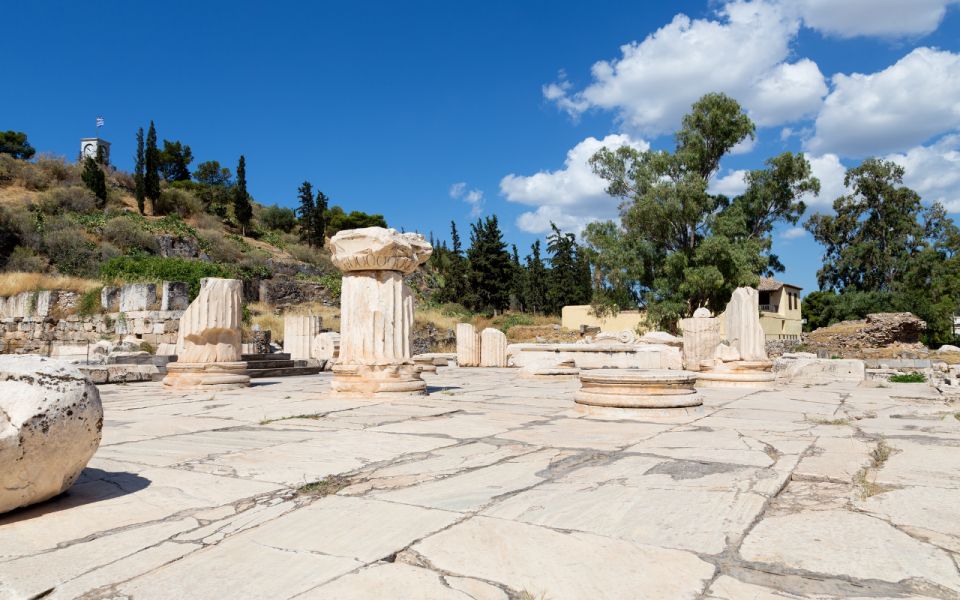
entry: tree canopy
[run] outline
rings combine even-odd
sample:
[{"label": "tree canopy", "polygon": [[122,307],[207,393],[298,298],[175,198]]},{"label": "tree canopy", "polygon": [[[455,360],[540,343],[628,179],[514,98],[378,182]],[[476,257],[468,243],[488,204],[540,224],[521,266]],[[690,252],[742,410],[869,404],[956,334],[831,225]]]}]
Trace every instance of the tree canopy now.
[{"label": "tree canopy", "polygon": [[723,94],[706,94],[692,106],[675,135],[675,151],[641,150],[626,146],[615,149],[602,148],[589,160],[594,171],[608,182],[607,193],[622,199],[620,226],[608,221],[588,224],[584,235],[594,272],[594,301],[601,311],[636,307],[621,303],[634,302],[648,310],[651,321],[666,329],[675,329],[678,317],[689,316],[700,305],[721,310],[736,287],[757,284],[760,275],[784,270],[772,249],[772,230],[777,223],[797,223],[805,210],[802,195],[819,192],[819,183],[804,156],[787,152],[767,160],[765,168],[747,172],[745,192],[733,198],[709,192],[710,178],[717,173],[721,161],[737,144],[755,136],[755,126],[736,101]]},{"label": "tree canopy", "polygon": [[8,154],[18,159],[28,160],[34,156],[36,149],[29,144],[26,133],[9,130],[7,131],[0,131],[0,154]]}]

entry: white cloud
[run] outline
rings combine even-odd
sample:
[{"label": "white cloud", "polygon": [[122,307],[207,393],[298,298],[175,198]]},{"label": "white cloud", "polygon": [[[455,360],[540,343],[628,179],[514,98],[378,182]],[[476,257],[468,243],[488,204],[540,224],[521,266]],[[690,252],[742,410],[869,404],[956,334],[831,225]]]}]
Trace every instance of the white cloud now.
[{"label": "white cloud", "polygon": [[811,166],[812,174],[820,180],[820,195],[805,194],[802,199],[813,211],[819,212],[825,209],[830,210],[835,199],[847,193],[844,183],[846,168],[840,161],[839,157],[834,154],[827,154],[820,156],[813,156],[808,153],[804,155]]},{"label": "white cloud", "polygon": [[757,122],[766,125],[788,122],[815,112],[827,90],[823,77],[815,63],[807,59],[788,64],[789,46],[799,30],[799,18],[786,15],[778,5],[764,0],[738,0],[721,6],[715,19],[692,19],[681,14],[642,41],[622,45],[620,59],[596,62],[592,68],[592,83],[576,93],[562,75],[559,82],[544,87],[544,97],[574,116],[592,108],[616,110],[626,129],[654,135],[672,131],[693,102],[707,92],[720,91],[731,95],[743,103]]},{"label": "white cloud", "polygon": [[614,218],[618,216],[618,199],[606,195],[607,182],[593,173],[588,163],[589,158],[604,146],[614,149],[626,144],[640,150],[648,150],[649,144],[642,140],[636,140],[625,134],[611,134],[600,140],[589,136],[568,151],[563,168],[553,171],[544,171],[528,176],[509,174],[500,181],[500,191],[507,200],[537,208],[533,211],[523,213],[517,220],[518,228],[531,233],[548,232],[551,220],[563,229],[579,231],[590,221]]},{"label": "white cloud", "polygon": [[783,5],[786,10],[795,10],[803,19],[805,25],[828,35],[846,38],[860,36],[872,36],[891,37],[927,34],[937,29],[945,14],[948,5],[955,4],[957,0],[790,0]]},{"label": "white cloud", "polygon": [[482,214],[484,205],[484,194],[481,190],[475,189],[467,190],[467,186],[466,182],[458,182],[451,185],[449,192],[450,198],[455,199],[462,200],[470,206],[470,216],[476,218]]},{"label": "white cloud", "polygon": [[743,193],[746,188],[745,177],[747,170],[733,170],[726,175],[721,177],[717,175],[712,178],[707,191],[712,194],[722,194],[730,197],[734,197]]},{"label": "white cloud", "polygon": [[830,152],[848,156],[862,156],[901,151],[922,143],[933,136],[960,127],[960,54],[923,47],[914,50],[894,64],[881,71],[871,74],[838,74],[833,77],[833,89],[827,97],[817,118],[815,135],[807,144],[808,149],[819,154]]},{"label": "white cloud", "polygon": [[951,213],[960,213],[960,134],[953,134],[944,137],[933,145],[915,147],[902,154],[891,154],[885,158],[898,163],[905,168],[904,184],[917,192],[926,203],[941,202]]},{"label": "white cloud", "polygon": [[783,231],[780,235],[781,239],[789,240],[798,239],[803,237],[808,233],[803,227],[792,227]]}]

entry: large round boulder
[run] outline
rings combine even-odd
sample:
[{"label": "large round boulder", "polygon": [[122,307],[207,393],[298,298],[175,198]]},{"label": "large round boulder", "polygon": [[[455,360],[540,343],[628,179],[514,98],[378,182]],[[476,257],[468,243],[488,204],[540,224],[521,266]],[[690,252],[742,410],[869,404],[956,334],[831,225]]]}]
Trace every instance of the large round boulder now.
[{"label": "large round boulder", "polygon": [[97,449],[101,439],[103,412],[98,390],[82,373],[69,363],[37,356],[9,356],[0,356],[0,513],[49,499],[67,490],[76,480]]}]

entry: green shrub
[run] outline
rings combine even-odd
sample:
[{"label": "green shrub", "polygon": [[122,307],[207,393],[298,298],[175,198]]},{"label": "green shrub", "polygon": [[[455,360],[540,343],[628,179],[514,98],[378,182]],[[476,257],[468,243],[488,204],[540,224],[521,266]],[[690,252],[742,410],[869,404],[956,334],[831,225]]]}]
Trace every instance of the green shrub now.
[{"label": "green shrub", "polygon": [[87,188],[79,186],[70,186],[52,188],[40,194],[38,201],[39,208],[44,213],[50,215],[69,213],[89,214],[97,210],[97,198]]},{"label": "green shrub", "polygon": [[535,322],[529,315],[518,313],[510,313],[505,316],[499,324],[498,328],[505,333],[511,328],[515,326],[527,326],[535,324]]},{"label": "green shrub", "polygon": [[156,253],[159,249],[156,237],[130,218],[118,217],[105,222],[102,228],[102,234],[104,239],[125,252],[130,253],[138,250],[152,253]]},{"label": "green shrub", "polygon": [[297,243],[288,245],[286,249],[295,259],[319,267],[325,271],[333,271],[335,268],[330,261],[329,256],[319,249],[310,247],[304,244]]},{"label": "green shrub", "polygon": [[0,153],[0,187],[11,185],[17,180],[21,178],[21,173],[25,164],[29,164],[23,161],[16,159],[9,155]]},{"label": "green shrub", "polygon": [[296,215],[292,209],[272,205],[264,208],[260,213],[259,220],[267,230],[275,230],[285,232],[289,232],[296,226],[297,222]]},{"label": "green shrub", "polygon": [[86,317],[102,312],[101,297],[102,287],[98,287],[82,294],[79,299],[78,304],[78,311],[79,315]]},{"label": "green shrub", "polygon": [[917,372],[912,373],[893,375],[888,380],[893,383],[921,383],[926,382],[926,378],[924,374]]},{"label": "green shrub", "polygon": [[281,250],[285,250],[286,245],[283,234],[279,231],[272,230],[260,232],[260,240]]},{"label": "green shrub", "polygon": [[18,246],[13,249],[4,266],[5,270],[9,272],[25,272],[29,273],[44,272],[49,268],[49,261],[44,257],[37,254],[33,249],[21,246]]},{"label": "green shrub", "polygon": [[154,213],[158,215],[171,215],[175,214],[181,218],[185,218],[203,211],[203,205],[202,201],[189,191],[174,187],[168,187],[161,192],[160,198],[156,202],[154,208]]},{"label": "green shrub", "polygon": [[181,281],[189,283],[191,299],[199,293],[200,279],[208,277],[234,278],[238,273],[228,266],[201,261],[181,258],[140,255],[116,257],[103,263],[99,268],[100,277],[105,281],[144,282]]},{"label": "green shrub", "polygon": [[73,276],[88,276],[97,272],[97,257],[96,246],[84,237],[69,229],[63,228],[56,228],[45,231],[43,238],[43,246],[47,256],[60,273]]},{"label": "green shrub", "polygon": [[203,230],[198,232],[198,238],[204,250],[210,257],[213,261],[223,263],[237,263],[243,256],[243,249],[237,242],[228,235],[219,230]]},{"label": "green shrub", "polygon": [[439,306],[440,313],[444,316],[453,317],[461,317],[468,318],[472,316],[472,312],[461,304],[457,303],[445,303]]}]

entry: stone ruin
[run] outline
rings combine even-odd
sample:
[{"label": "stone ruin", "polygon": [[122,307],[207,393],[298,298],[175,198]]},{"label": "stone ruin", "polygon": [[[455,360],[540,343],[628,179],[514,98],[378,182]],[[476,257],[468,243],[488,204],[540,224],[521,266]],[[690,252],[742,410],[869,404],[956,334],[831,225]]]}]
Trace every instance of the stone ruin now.
[{"label": "stone ruin", "polygon": [[[756,289],[742,286],[734,291],[724,313],[725,335],[730,344],[718,343],[712,357],[700,360],[698,384],[703,387],[766,387],[774,381],[773,364],[767,357],[765,349],[765,335],[760,324],[759,311],[759,295]],[[701,314],[686,322],[687,329],[690,333],[691,349],[688,355],[705,356],[714,339],[714,323],[692,323],[688,321],[719,321],[714,318]],[[685,332],[685,341],[689,338]]]},{"label": "stone ruin", "polygon": [[481,339],[475,328],[472,324],[460,323],[456,327],[456,344],[457,364],[461,367],[476,367],[480,366],[481,350]]},{"label": "stone ruin", "polygon": [[178,360],[167,365],[168,375],[162,380],[165,386],[177,388],[210,389],[229,389],[248,386],[251,378],[246,374],[247,363],[241,360],[242,281],[231,279],[208,278],[201,280],[200,294],[189,306],[180,320],[178,336]]},{"label": "stone ruin", "polygon": [[579,372],[580,389],[574,394],[577,412],[593,416],[613,418],[648,417],[670,417],[702,414],[703,398],[695,391],[696,373],[682,370],[650,369],[592,369]]},{"label": "stone ruin", "polygon": [[341,332],[339,357],[333,367],[334,377],[331,386],[334,395],[382,396],[387,395],[426,394],[426,384],[420,376],[420,368],[413,362],[411,352],[411,334],[414,321],[414,298],[404,279],[428,259],[433,249],[422,235],[378,227],[339,231],[330,241],[333,262],[343,273],[341,293]]},{"label": "stone ruin", "polygon": [[49,499],[67,490],[77,479],[100,445],[103,411],[97,388],[74,366],[62,361],[32,356],[0,356],[0,513]]}]

